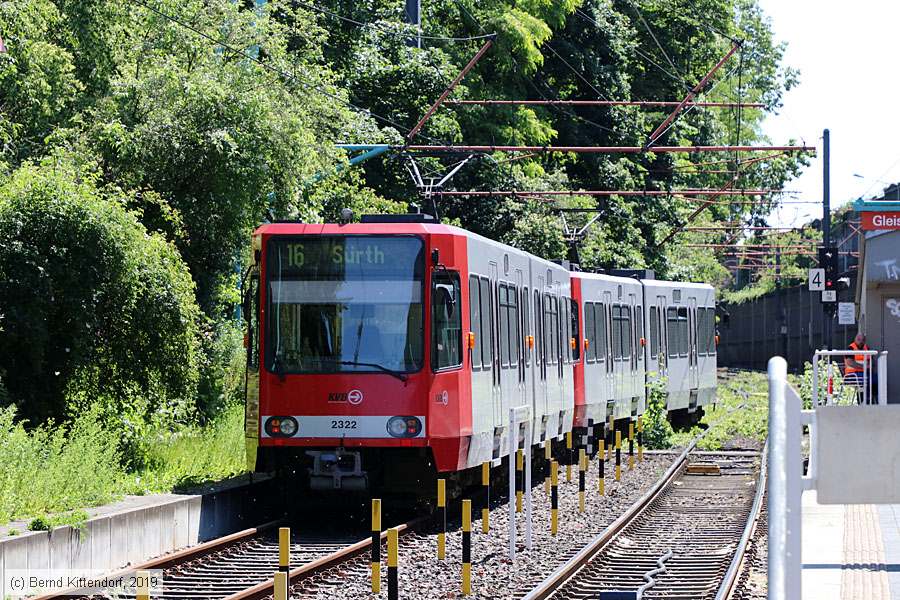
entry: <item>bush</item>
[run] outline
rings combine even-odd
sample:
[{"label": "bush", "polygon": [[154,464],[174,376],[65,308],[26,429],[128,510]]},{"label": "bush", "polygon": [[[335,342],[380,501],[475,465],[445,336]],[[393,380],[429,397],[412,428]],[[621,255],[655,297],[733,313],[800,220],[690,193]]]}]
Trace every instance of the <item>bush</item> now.
[{"label": "bush", "polygon": [[148,419],[179,420],[191,411],[197,387],[198,312],[191,278],[176,250],[158,235],[148,233],[121,204],[115,190],[99,190],[94,173],[67,157],[57,155],[39,164],[25,164],[0,186],[0,366],[8,396],[16,402],[21,415],[33,422],[76,415],[99,402],[107,420]]},{"label": "bush", "polygon": [[672,447],[671,438],[674,432],[669,422],[666,407],[666,396],[665,381],[661,377],[647,384],[647,403],[646,410],[643,416],[644,423],[643,438],[644,446],[650,449],[664,449]]},{"label": "bush", "polygon": [[47,424],[26,432],[22,422],[15,422],[15,408],[0,409],[0,464],[4,465],[0,473],[0,523],[19,518],[109,502],[115,498],[115,491],[124,475],[119,463],[117,434],[104,428],[96,410],[80,415],[69,427]]}]

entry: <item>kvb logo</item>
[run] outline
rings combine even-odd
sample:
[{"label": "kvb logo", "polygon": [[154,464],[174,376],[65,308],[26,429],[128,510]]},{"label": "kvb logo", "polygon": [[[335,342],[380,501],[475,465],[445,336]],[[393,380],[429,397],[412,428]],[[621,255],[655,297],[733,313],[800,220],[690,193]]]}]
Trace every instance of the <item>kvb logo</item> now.
[{"label": "kvb logo", "polygon": [[361,404],[364,398],[363,394],[359,389],[354,389],[347,392],[332,392],[328,394],[328,403],[344,403],[348,402],[353,405],[357,405]]}]

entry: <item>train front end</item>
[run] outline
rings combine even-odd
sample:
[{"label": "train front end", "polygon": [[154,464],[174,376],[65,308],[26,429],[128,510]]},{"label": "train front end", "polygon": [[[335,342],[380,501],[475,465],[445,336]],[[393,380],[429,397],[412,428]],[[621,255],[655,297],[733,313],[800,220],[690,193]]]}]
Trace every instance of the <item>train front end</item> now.
[{"label": "train front end", "polygon": [[[461,343],[460,300],[459,277],[451,278],[438,257],[453,260],[455,247],[451,236],[431,235],[426,225],[328,225],[276,224],[262,226],[254,235],[255,261],[247,286],[248,348],[246,434],[250,467],[257,471],[273,471],[296,476],[301,488],[350,492],[384,488],[401,493],[418,491],[440,469],[456,468],[460,439],[458,418],[463,369],[438,369],[441,353],[461,354]],[[442,414],[430,405],[436,403],[446,410],[451,403],[456,410]],[[430,334],[433,324],[440,341]]]}]

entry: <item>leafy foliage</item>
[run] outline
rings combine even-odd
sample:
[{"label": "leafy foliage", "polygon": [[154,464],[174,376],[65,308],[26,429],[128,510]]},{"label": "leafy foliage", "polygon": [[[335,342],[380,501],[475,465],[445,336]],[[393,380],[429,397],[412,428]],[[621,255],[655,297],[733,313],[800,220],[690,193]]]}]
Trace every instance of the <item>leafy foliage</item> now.
[{"label": "leafy foliage", "polygon": [[194,298],[194,287],[176,250],[157,235],[150,235],[122,205],[118,191],[98,189],[96,175],[73,164],[63,156],[54,156],[39,164],[25,163],[0,188],[0,320],[4,331],[0,341],[0,362],[6,371],[5,385],[23,417],[38,421],[67,414],[66,395],[80,408],[96,400],[105,403],[107,415],[120,415],[125,409],[123,397],[137,394],[143,399],[137,417],[165,414],[174,419],[186,416],[197,389],[197,310]]}]

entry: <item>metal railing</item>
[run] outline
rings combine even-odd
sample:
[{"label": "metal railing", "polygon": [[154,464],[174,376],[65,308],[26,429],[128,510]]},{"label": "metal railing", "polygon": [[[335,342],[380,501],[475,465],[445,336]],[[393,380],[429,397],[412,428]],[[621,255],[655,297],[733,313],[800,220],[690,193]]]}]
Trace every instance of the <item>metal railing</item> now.
[{"label": "metal railing", "polygon": [[[813,362],[812,402],[814,406],[835,404],[841,398],[845,398],[848,391],[857,404],[887,404],[887,351],[880,352],[873,350],[851,350],[816,350]],[[842,362],[847,358],[854,358],[862,355],[862,370],[849,374],[842,372],[838,361]],[[823,395],[821,378],[825,374],[825,387]],[[840,383],[835,385],[836,379]]]}]

